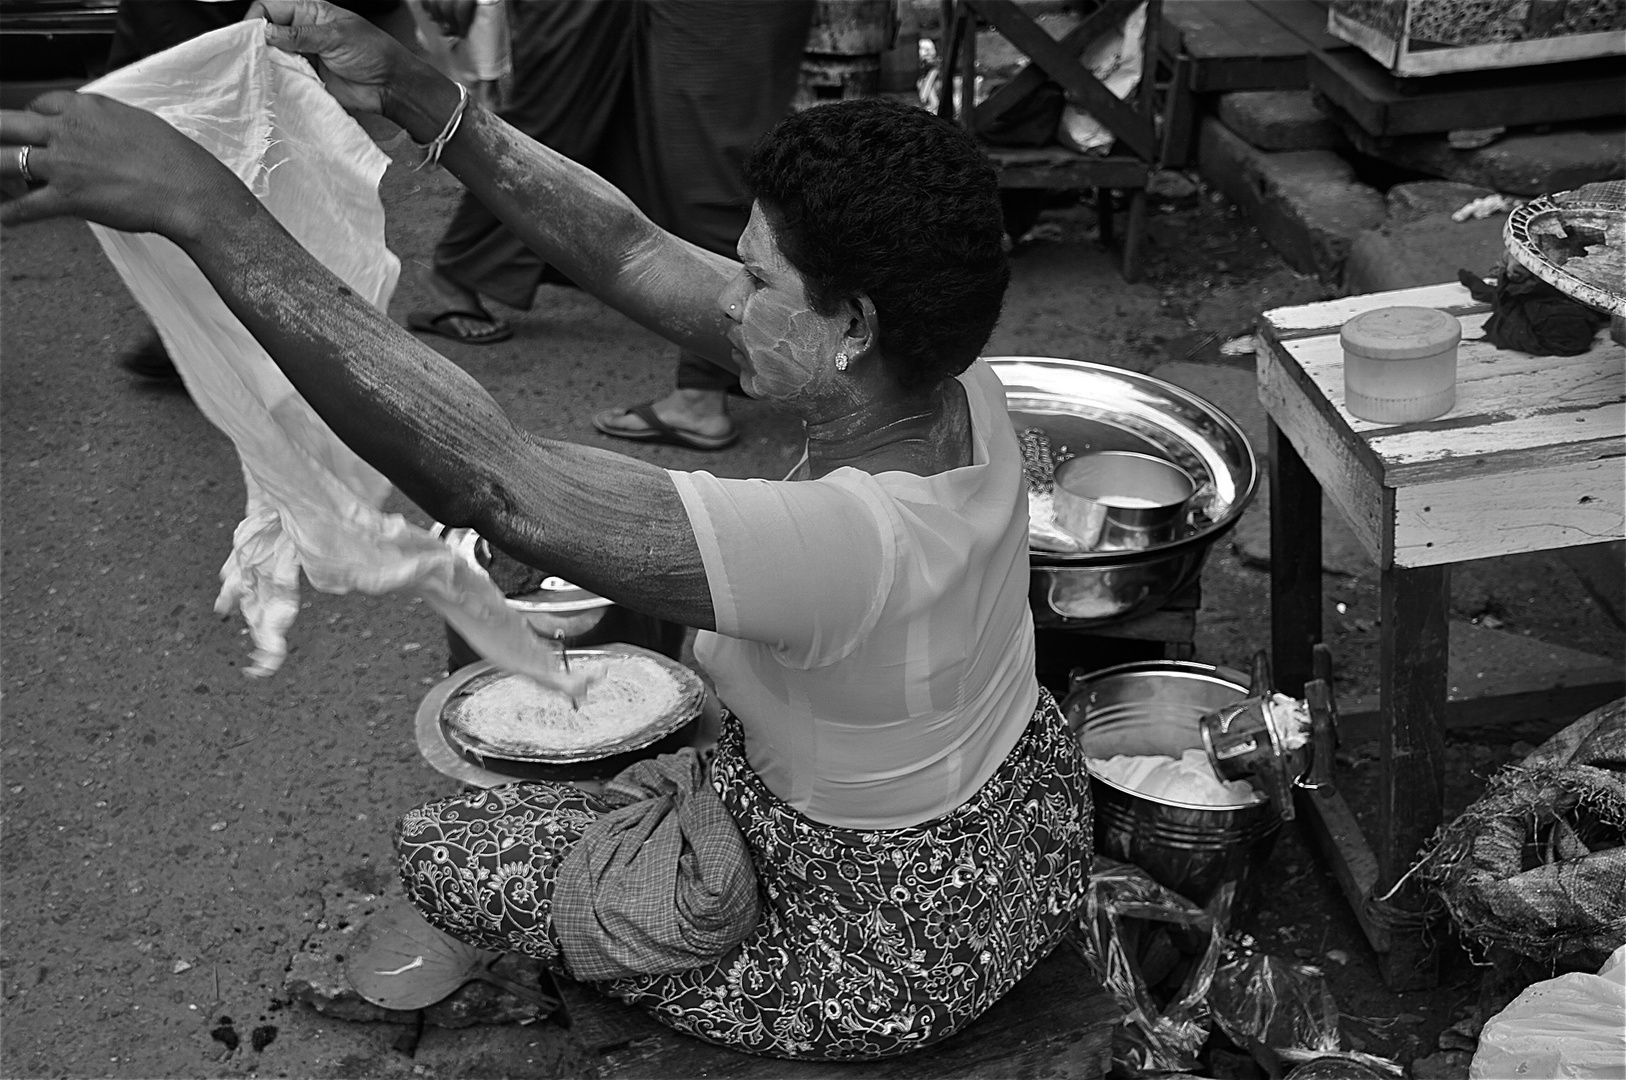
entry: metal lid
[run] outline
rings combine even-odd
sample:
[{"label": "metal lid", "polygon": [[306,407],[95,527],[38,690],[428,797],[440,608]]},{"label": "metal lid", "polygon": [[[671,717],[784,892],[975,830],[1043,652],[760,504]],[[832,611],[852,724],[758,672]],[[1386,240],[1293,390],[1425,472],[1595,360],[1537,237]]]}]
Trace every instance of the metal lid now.
[{"label": "metal lid", "polygon": [[1341,343],[1346,350],[1369,358],[1383,360],[1405,360],[1432,356],[1456,346],[1461,340],[1461,325],[1457,318],[1433,308],[1394,306],[1364,312],[1346,321],[1340,331]]},{"label": "metal lid", "polygon": [[[614,602],[556,576],[545,577],[537,590],[524,595],[506,598],[508,605],[516,611],[553,614],[565,614],[592,610],[611,606]],[[436,523],[433,531],[457,552],[460,558],[483,574],[487,572],[491,557],[489,545],[472,529],[453,528]]]}]

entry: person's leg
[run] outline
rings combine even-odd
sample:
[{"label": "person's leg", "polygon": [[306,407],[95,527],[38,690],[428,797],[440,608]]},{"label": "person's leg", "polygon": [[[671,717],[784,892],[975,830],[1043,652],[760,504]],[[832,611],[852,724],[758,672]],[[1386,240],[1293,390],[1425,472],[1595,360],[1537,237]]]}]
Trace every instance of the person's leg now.
[{"label": "person's leg", "polygon": [[[532,0],[510,6],[513,71],[511,96],[498,115],[524,133],[571,158],[591,165],[609,128],[632,62],[634,13],[632,5],[581,0]],[[419,279],[434,299],[436,310],[414,314],[420,329],[432,322],[435,332],[468,341],[496,341],[508,336],[506,324],[486,311],[482,295],[523,311],[529,308],[546,269],[545,263],[472,196],[465,195],[436,249],[431,267]]]},{"label": "person's leg", "polygon": [[561,943],[551,917],[553,892],[560,865],[588,826],[606,811],[605,803],[571,784],[521,783],[439,799],[408,812],[397,824],[395,843],[402,882],[408,898],[433,926],[469,944],[496,951],[517,952],[541,960],[562,974]]},{"label": "person's leg", "polygon": [[740,385],[734,374],[687,350],[680,350],[674,390],[659,399],[626,408],[612,408],[598,412],[593,418],[594,427],[605,434],[636,441],[660,442],[700,450],[722,449],[736,441],[737,431],[727,409],[727,396]]},{"label": "person's leg", "polygon": [[[634,74],[637,139],[648,191],[645,208],[654,220],[692,243],[731,256],[749,215],[749,199],[741,172],[750,147],[789,110],[812,13],[812,0],[743,5],[727,0],[651,0],[645,10]],[[674,390],[645,406],[665,430],[697,435],[718,447],[732,442],[735,429],[727,410],[727,393],[738,385],[733,374],[686,351],[680,355]],[[662,436],[636,408],[601,411],[593,422],[605,434],[645,441]]]},{"label": "person's leg", "polygon": [[715,963],[668,975],[622,980],[605,985],[609,994],[645,1008],[667,1026],[738,1050],[781,1057],[844,1060],[886,1057],[913,1051],[949,1036],[986,1010],[1056,946],[1082,907],[1089,876],[1092,839],[1087,775],[1081,754],[1050,694],[1043,693],[1026,732],[996,773],[968,803],[938,821],[907,829],[866,832],[830,827],[804,818],[770,793],[745,761],[739,725],[727,724],[713,765],[718,791],[743,832],[768,903],[753,935]]},{"label": "person's leg", "polygon": [[545,263],[471,194],[464,193],[436,248],[431,265],[420,272],[419,280],[431,296],[431,309],[410,314],[410,327],[475,344],[490,343],[507,339],[513,333],[509,323],[490,312],[481,294],[521,311],[531,306]]}]

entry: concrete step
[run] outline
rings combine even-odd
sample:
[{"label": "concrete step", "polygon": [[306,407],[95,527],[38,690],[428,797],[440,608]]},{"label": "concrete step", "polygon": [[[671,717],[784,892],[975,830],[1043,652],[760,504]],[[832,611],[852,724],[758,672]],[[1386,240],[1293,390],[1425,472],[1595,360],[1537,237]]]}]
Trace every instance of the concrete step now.
[{"label": "concrete step", "polygon": [[1357,180],[1349,161],[1331,150],[1266,151],[1258,149],[1213,117],[1204,119],[1199,140],[1198,166],[1203,177],[1235,203],[1290,266],[1330,282],[1339,280],[1352,242],[1362,233],[1381,225],[1387,213],[1381,193]]},{"label": "concrete step", "polygon": [[1220,122],[1258,149],[1269,151],[1340,149],[1347,145],[1338,126],[1317,104],[1313,94],[1307,90],[1277,90],[1273,91],[1241,91],[1219,95],[1217,112]]},{"label": "concrete step", "polygon": [[1465,269],[1486,278],[1500,262],[1503,250],[1502,235],[1507,215],[1498,213],[1479,220],[1454,221],[1450,215],[1467,203],[1493,193],[1490,189],[1451,181],[1436,180],[1397,184],[1386,195],[1387,216],[1381,225],[1354,238],[1344,268],[1343,285],[1346,293],[1359,294],[1436,284],[1457,279],[1458,271]]}]

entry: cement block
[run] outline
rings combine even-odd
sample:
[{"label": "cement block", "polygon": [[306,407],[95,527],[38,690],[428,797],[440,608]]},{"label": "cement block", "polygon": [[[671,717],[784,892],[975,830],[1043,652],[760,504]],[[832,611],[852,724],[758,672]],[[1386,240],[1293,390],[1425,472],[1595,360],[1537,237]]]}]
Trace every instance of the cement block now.
[{"label": "cement block", "polygon": [[1466,204],[1496,193],[1489,189],[1454,181],[1433,180],[1408,182],[1394,185],[1384,194],[1388,214],[1386,228],[1402,221],[1413,220],[1439,214],[1448,216]]},{"label": "cement block", "polygon": [[1376,190],[1354,179],[1352,167],[1341,155],[1325,150],[1270,152],[1258,150],[1211,116],[1203,121],[1199,147],[1199,169],[1203,176],[1236,204],[1256,225],[1264,237],[1292,267],[1333,282],[1339,278],[1352,241],[1361,233],[1379,226],[1387,213],[1382,197]]},{"label": "cement block", "polygon": [[1334,149],[1343,145],[1344,141],[1336,123],[1317,106],[1310,90],[1268,90],[1226,93],[1219,98],[1218,117],[1225,126],[1257,148],[1268,151]]},{"label": "cement block", "polygon": [[1357,151],[1424,174],[1488,188],[1502,193],[1529,196],[1555,191],[1569,190],[1589,182],[1626,178],[1626,126],[1507,135],[1480,150],[1454,150],[1443,135],[1416,136],[1377,140],[1350,122],[1343,122],[1342,129]]},{"label": "cement block", "polygon": [[1498,265],[1503,249],[1502,235],[1507,216],[1501,215],[1458,223],[1451,220],[1448,214],[1435,213],[1409,221],[1390,221],[1381,228],[1364,232],[1352,242],[1344,268],[1344,291],[1349,294],[1361,294],[1456,281],[1459,270],[1466,269],[1484,278]]}]

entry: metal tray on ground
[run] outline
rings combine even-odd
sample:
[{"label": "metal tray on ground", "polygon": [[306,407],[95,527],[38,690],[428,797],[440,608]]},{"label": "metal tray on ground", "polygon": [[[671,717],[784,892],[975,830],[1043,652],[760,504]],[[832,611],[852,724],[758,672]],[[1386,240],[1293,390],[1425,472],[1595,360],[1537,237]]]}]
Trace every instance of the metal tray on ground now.
[{"label": "metal tray on ground", "polygon": [[638,759],[675,749],[689,742],[704,701],[705,687],[696,672],[659,653],[619,643],[567,651],[573,661],[606,656],[639,656],[657,665],[673,678],[679,688],[678,702],[634,734],[590,747],[567,750],[524,752],[492,747],[447,721],[448,705],[474,691],[482,678],[501,674],[488,660],[468,665],[432,687],[419,706],[417,718],[420,731],[432,725],[441,742],[475,767],[517,778],[555,780],[592,779],[610,776]]}]

